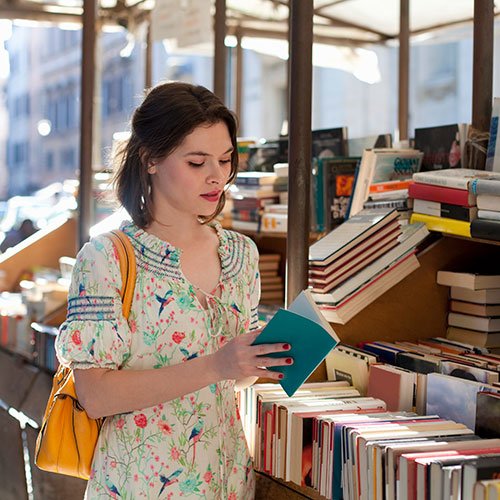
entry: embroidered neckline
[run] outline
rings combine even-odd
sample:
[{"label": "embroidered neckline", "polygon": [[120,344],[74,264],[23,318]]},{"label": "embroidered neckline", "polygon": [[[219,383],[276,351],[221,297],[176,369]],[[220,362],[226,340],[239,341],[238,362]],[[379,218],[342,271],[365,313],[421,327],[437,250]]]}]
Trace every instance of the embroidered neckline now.
[{"label": "embroidered neckline", "polygon": [[[150,233],[140,228],[132,222],[126,221],[119,227],[123,231],[131,238],[133,244],[138,252],[144,257],[146,261],[151,261],[157,265],[165,265],[173,267],[180,268],[180,257],[182,254],[182,250]],[[222,228],[219,222],[213,221],[207,224],[214,229],[218,237],[219,241],[218,251],[221,263],[222,271],[222,275],[225,275],[227,265],[230,261],[229,257],[228,238],[226,232]]]}]

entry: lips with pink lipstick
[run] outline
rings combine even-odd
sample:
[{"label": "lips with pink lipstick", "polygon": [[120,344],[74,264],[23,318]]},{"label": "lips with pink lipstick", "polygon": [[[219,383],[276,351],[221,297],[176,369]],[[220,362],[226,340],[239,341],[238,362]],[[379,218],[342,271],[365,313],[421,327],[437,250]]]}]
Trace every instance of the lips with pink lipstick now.
[{"label": "lips with pink lipstick", "polygon": [[199,196],[210,202],[218,202],[222,192],[221,190],[216,190],[208,193],[205,193]]}]

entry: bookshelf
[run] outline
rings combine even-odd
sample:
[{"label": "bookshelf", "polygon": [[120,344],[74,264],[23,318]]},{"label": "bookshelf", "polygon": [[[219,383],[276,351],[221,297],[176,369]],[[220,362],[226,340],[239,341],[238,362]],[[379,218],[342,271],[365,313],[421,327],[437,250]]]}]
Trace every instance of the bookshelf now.
[{"label": "bookshelf", "polygon": [[[333,324],[334,329],[343,342],[354,344],[368,340],[412,340],[433,336],[444,336],[446,332],[446,319],[448,308],[448,288],[435,283],[437,270],[448,268],[459,268],[475,260],[498,261],[499,243],[494,241],[473,239],[433,233],[434,241],[423,251],[418,256],[421,267],[360,312],[345,325]],[[303,487],[277,479],[262,473],[257,473],[257,481],[256,500],[271,498],[275,500],[296,499],[304,499],[319,500],[324,498],[311,488]],[[319,381],[326,380],[326,369],[323,362],[312,374],[308,381]]]}]

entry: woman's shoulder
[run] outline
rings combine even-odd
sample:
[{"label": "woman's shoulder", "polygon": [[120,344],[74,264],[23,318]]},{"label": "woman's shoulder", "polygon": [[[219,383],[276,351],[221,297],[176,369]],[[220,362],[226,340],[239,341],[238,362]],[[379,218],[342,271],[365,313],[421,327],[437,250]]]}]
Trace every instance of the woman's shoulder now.
[{"label": "woman's shoulder", "polygon": [[258,250],[254,241],[248,236],[233,230],[223,228],[218,221],[213,224],[219,235],[221,242],[229,252],[234,253],[234,252],[246,254],[250,253],[251,255],[258,254]]}]

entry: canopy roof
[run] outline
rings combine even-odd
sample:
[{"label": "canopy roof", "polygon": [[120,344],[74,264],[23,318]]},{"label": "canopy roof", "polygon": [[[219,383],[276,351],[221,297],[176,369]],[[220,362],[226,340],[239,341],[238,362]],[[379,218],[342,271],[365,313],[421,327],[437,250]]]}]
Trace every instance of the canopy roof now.
[{"label": "canopy roof", "polygon": [[[344,45],[360,45],[370,43],[381,43],[398,37],[399,29],[399,10],[400,0],[314,0],[314,31],[315,41],[326,43]],[[286,38],[288,26],[288,0],[226,0],[227,8],[227,24],[228,34],[235,34],[239,33],[243,36]],[[472,23],[473,17],[474,0],[410,0],[410,28],[412,36],[462,24]],[[23,19],[57,22],[77,22],[82,12],[82,0],[0,0],[0,18]],[[154,0],[100,0],[99,15],[104,24],[117,24],[127,27],[131,19],[137,22],[145,18],[154,6]],[[495,6],[495,16],[500,15],[500,8]],[[180,7],[183,0],[179,0]]]}]

